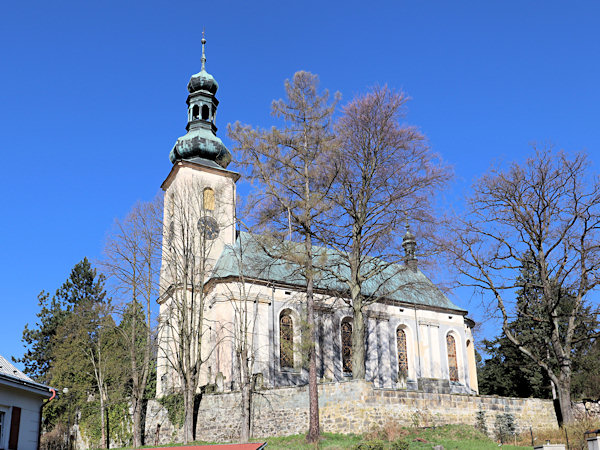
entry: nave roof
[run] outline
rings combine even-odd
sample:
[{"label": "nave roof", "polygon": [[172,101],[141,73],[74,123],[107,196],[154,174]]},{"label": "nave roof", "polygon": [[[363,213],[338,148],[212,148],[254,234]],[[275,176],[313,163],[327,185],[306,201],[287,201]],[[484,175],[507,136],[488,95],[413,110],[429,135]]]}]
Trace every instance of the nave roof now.
[{"label": "nave roof", "polygon": [[[283,285],[303,287],[307,284],[302,274],[300,261],[303,244],[291,241],[280,242],[275,245],[246,232],[240,232],[234,246],[226,246],[215,266],[211,279],[240,278],[250,281],[256,280]],[[444,294],[419,268],[411,269],[402,264],[388,263],[373,257],[368,264],[367,270],[375,269],[378,273],[363,284],[363,294],[370,298],[379,298],[397,302],[453,310],[463,314],[467,312],[453,303]],[[349,278],[350,270],[342,257],[331,249],[314,246],[314,266],[321,269],[315,271],[315,289],[335,295],[345,295],[349,290],[343,280]],[[286,254],[286,259],[277,256]]]}]

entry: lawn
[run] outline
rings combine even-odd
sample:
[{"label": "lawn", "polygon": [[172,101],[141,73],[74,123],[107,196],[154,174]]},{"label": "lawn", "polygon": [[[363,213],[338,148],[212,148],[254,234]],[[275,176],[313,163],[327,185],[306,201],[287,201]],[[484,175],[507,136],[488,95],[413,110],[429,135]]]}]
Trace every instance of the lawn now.
[{"label": "lawn", "polygon": [[[379,430],[362,435],[323,433],[319,445],[306,444],[305,435],[297,435],[282,437],[251,438],[251,442],[268,442],[267,450],[303,450],[326,449],[330,450],[343,449],[370,450],[406,450],[430,449],[435,445],[443,445],[445,450],[490,450],[498,448],[499,443],[479,431],[472,426],[464,425],[448,425],[424,428],[410,427],[387,424]],[[600,428],[598,421],[580,424],[570,427],[568,431],[570,442],[574,449],[586,444],[582,439],[583,433],[586,429]],[[552,429],[545,432],[535,433],[535,442],[540,443],[549,440],[553,443],[564,442],[565,434],[565,429]],[[518,445],[504,444],[503,449],[531,449],[530,436],[528,432],[516,437]],[[209,444],[211,442],[194,442],[195,445]],[[183,444],[162,445],[176,447]],[[407,443],[408,447],[401,445],[401,441]],[[143,448],[153,448],[149,446]]]},{"label": "lawn", "polygon": [[[435,445],[443,445],[446,450],[456,449],[475,450],[498,449],[498,443],[479,432],[470,426],[458,425],[448,425],[427,429],[404,427],[361,436],[324,433],[318,447],[306,444],[304,435],[299,435],[261,439],[255,440],[268,442],[267,449],[274,449],[281,450],[288,449],[292,450],[327,449],[331,450],[356,448],[362,450],[401,449],[401,446],[393,447],[394,442],[403,441],[409,444],[409,449],[430,449]],[[504,445],[503,449],[531,449],[531,446],[522,446]]]}]

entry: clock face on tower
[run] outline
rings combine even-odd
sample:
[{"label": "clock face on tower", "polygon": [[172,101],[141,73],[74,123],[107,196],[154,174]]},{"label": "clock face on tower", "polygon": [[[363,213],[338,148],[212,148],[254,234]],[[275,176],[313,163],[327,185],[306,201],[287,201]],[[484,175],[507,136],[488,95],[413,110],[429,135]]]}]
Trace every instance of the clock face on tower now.
[{"label": "clock face on tower", "polygon": [[198,221],[197,225],[199,232],[204,234],[205,238],[209,240],[213,240],[217,238],[219,234],[219,226],[217,222],[213,217],[209,216],[202,216]]}]

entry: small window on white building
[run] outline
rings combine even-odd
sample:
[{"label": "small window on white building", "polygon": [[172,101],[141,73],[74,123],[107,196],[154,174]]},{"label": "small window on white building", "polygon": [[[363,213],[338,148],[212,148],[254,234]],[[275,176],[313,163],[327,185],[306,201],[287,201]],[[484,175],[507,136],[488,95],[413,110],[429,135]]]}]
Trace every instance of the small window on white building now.
[{"label": "small window on white building", "polygon": [[291,315],[287,312],[283,312],[280,316],[280,369],[294,369],[294,356],[293,339],[294,335],[293,322]]},{"label": "small window on white building", "polygon": [[342,367],[344,375],[352,375],[352,318],[343,318],[341,325],[341,331]]},{"label": "small window on white building", "polygon": [[448,334],[446,339],[447,343],[448,364],[450,381],[458,382],[459,380],[458,369],[456,348],[455,339],[451,334]]},{"label": "small window on white building", "polygon": [[398,377],[406,379],[408,376],[408,359],[407,350],[406,333],[401,327],[397,327],[397,334],[396,338],[397,342],[398,368]]}]

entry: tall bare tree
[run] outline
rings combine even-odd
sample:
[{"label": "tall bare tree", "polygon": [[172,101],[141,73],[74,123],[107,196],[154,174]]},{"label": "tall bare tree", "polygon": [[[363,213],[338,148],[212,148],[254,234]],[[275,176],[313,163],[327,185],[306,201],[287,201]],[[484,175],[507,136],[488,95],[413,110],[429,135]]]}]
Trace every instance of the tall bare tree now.
[{"label": "tall bare tree", "polygon": [[116,220],[113,228],[106,241],[102,265],[109,281],[115,290],[115,295],[122,299],[124,304],[122,309],[123,325],[117,329],[123,333],[123,340],[129,352],[129,375],[131,379],[131,395],[133,431],[133,446],[143,446],[144,425],[143,420],[144,397],[155,353],[155,330],[151,305],[158,295],[158,280],[162,235],[162,211],[163,207],[162,196],[158,196],[153,202],[138,202],[123,220]]},{"label": "tall bare tree", "polygon": [[433,196],[446,185],[452,173],[429,148],[425,137],[416,127],[401,124],[400,120],[404,115],[408,97],[385,86],[374,88],[366,94],[357,97],[343,108],[343,113],[336,124],[337,153],[335,158],[338,174],[329,193],[331,208],[326,215],[314,222],[317,235],[324,245],[334,249],[339,258],[331,273],[340,283],[348,287],[348,294],[344,299],[353,310],[352,351],[352,374],[354,379],[365,379],[365,330],[364,307],[393,292],[389,289],[399,289],[390,280],[399,269],[398,263],[403,259],[401,248],[401,229],[406,219],[410,220],[419,231],[421,254],[431,249],[432,231],[439,220],[433,212]]},{"label": "tall bare tree", "polygon": [[[233,346],[233,350],[236,360],[235,364],[236,368],[237,382],[239,386],[241,395],[240,442],[245,443],[250,439],[252,416],[252,402],[255,389],[255,380],[253,373],[258,356],[258,345],[259,339],[257,332],[258,309],[261,303],[260,286],[253,283],[246,278],[247,269],[246,265],[255,263],[244,254],[245,251],[250,249],[245,249],[241,237],[237,245],[229,250],[238,268],[238,277],[224,285],[225,296],[232,307],[233,319],[228,332]],[[255,271],[260,271],[264,268],[254,267]]]},{"label": "tall bare tree", "polygon": [[[219,243],[209,221],[203,221],[205,210],[203,191],[205,186],[192,179],[183,179],[175,186],[171,187],[165,203],[165,215],[168,225],[164,229],[166,234],[163,239],[160,297],[161,309],[159,319],[159,344],[158,365],[165,364],[164,368],[177,375],[177,383],[173,388],[182,392],[184,405],[184,443],[194,440],[194,431],[193,422],[195,397],[198,392],[202,365],[206,362],[213,350],[202,344],[210,326],[205,319],[207,307],[205,285],[214,267],[215,259],[215,248]],[[219,202],[223,196],[216,192],[215,197]]]},{"label": "tall bare tree", "polygon": [[284,122],[282,127],[269,130],[259,130],[237,123],[229,129],[229,134],[241,156],[240,161],[248,170],[249,178],[260,186],[255,205],[259,224],[268,229],[286,234],[293,234],[301,239],[303,245],[288,246],[288,249],[301,250],[297,254],[277,255],[282,258],[288,258],[299,264],[306,282],[307,325],[312,338],[308,349],[309,383],[309,427],[307,438],[308,442],[316,442],[319,437],[319,426],[317,376],[315,345],[314,286],[315,275],[313,242],[314,220],[327,209],[325,199],[331,184],[332,174],[330,170],[332,138],[331,123],[334,105],[329,103],[328,93],[318,94],[318,77],[308,72],[297,72],[291,81],[285,83],[286,99],[272,102],[272,115]]},{"label": "tall bare tree", "polygon": [[[579,153],[571,157],[563,153],[539,149],[522,164],[513,163],[505,170],[494,168],[475,184],[465,218],[459,221],[449,247],[455,257],[465,285],[473,286],[490,294],[502,318],[504,334],[520,351],[546,372],[556,387],[563,423],[573,422],[570,392],[572,369],[572,352],[586,299],[600,280],[600,182],[589,173],[589,163],[585,154]],[[539,325],[532,330],[538,330],[538,334],[532,341],[510,326],[514,318],[524,314]],[[524,285],[520,273],[526,265],[535,275]],[[524,288],[529,289],[528,300],[517,303],[518,293]],[[539,341],[547,343],[540,352]]]}]

